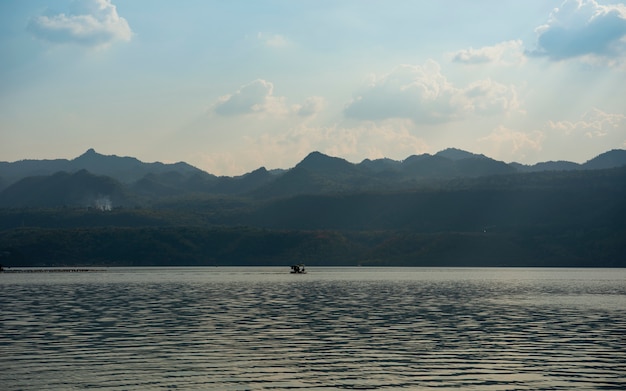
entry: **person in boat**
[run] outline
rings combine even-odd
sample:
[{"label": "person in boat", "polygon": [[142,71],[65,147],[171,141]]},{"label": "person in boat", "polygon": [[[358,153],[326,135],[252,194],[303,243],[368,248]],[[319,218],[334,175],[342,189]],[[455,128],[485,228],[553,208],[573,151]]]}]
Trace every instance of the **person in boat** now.
[{"label": "person in boat", "polygon": [[304,273],[305,271],[304,265],[291,265],[292,273]]}]

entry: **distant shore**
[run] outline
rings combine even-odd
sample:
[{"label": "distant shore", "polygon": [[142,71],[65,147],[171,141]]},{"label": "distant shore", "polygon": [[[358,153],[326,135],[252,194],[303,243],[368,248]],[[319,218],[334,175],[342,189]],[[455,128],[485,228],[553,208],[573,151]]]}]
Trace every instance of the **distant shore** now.
[{"label": "distant shore", "polygon": [[103,269],[87,268],[35,268],[37,267],[29,268],[10,268],[4,267],[0,269],[0,273],[75,273],[96,272],[100,272],[104,271]]}]

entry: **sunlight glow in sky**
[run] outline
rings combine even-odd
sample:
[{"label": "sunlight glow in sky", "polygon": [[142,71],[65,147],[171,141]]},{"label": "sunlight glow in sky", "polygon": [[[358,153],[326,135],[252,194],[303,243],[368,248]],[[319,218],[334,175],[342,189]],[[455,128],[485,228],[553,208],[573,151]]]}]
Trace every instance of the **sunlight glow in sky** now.
[{"label": "sunlight glow in sky", "polygon": [[413,154],[433,153],[451,146],[510,162],[532,163],[551,160],[583,162],[607,150],[626,147],[626,3],[618,0],[475,0],[402,1],[398,0],[261,0],[255,1],[69,0],[3,0],[0,9],[0,162],[27,159],[73,158],[94,147],[101,154],[138,157],[141,161],[187,162],[216,175],[239,175],[259,167],[290,168],[314,150],[351,161],[385,157],[401,160]]}]

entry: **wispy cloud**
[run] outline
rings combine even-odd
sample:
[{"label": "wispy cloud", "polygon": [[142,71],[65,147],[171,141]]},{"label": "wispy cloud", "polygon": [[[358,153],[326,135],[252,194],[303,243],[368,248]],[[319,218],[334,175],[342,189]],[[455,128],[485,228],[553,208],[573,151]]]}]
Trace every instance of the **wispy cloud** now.
[{"label": "wispy cloud", "polygon": [[303,104],[299,105],[294,105],[293,110],[298,116],[305,117],[310,117],[314,116],[323,110],[326,104],[325,98],[316,96],[307,98]]},{"label": "wispy cloud", "polygon": [[577,121],[569,121],[565,120],[559,121],[549,121],[547,126],[551,129],[560,131],[567,135],[574,133],[582,133],[589,138],[602,137],[607,135],[612,131],[621,129],[626,130],[626,115],[617,113],[607,113],[594,107],[591,111],[585,113]]},{"label": "wispy cloud", "polygon": [[365,120],[382,120],[392,118],[401,118],[410,119],[416,123],[443,123],[461,119],[474,114],[492,114],[518,110],[520,106],[515,88],[489,80],[479,80],[465,87],[456,87],[442,74],[439,64],[430,59],[424,66],[408,65],[401,65],[388,74],[374,80],[346,106],[344,113],[347,117]]},{"label": "wispy cloud", "polygon": [[452,61],[455,62],[469,65],[484,64],[493,64],[505,66],[519,65],[524,62],[526,58],[524,54],[522,40],[512,40],[499,43],[495,45],[482,47],[477,49],[471,48],[462,50],[452,53]]},{"label": "wispy cloud", "polygon": [[602,5],[594,0],[566,0],[560,8],[556,8],[551,14],[547,23],[537,28],[537,48],[528,54],[536,56],[544,56],[552,60],[563,60],[571,58],[590,56],[608,59],[618,57],[623,57],[626,52],[626,6],[622,4]]},{"label": "wispy cloud", "polygon": [[73,11],[52,15],[43,15],[32,18],[29,22],[27,28],[32,34],[43,40],[56,43],[69,43],[97,47],[107,46],[116,41],[130,41],[132,32],[127,21],[117,13],[116,6],[112,4],[110,0],[81,0],[73,3]]},{"label": "wispy cloud", "polygon": [[284,35],[272,33],[262,32],[258,32],[256,38],[260,42],[265,46],[273,48],[281,48],[289,46],[290,42]]},{"label": "wispy cloud", "polygon": [[294,114],[300,117],[312,117],[319,113],[325,107],[325,100],[321,97],[308,97],[303,104],[296,104],[288,106],[285,97],[273,95],[274,86],[271,82],[262,79],[258,79],[240,87],[236,92],[220,97],[217,102],[213,104],[210,110],[222,116],[232,116],[254,114],[266,115],[280,117]]},{"label": "wispy cloud", "polygon": [[486,145],[490,156],[503,159],[508,161],[512,157],[524,159],[529,154],[533,154],[541,150],[545,139],[545,134],[538,130],[528,132],[524,132],[508,128],[503,126],[499,126],[488,135],[477,140]]},{"label": "wispy cloud", "polygon": [[226,116],[256,113],[261,113],[280,114],[285,113],[287,109],[284,103],[284,98],[273,96],[273,83],[262,79],[258,79],[239,87],[241,88],[232,94],[222,96],[214,105],[213,110],[218,114]]}]

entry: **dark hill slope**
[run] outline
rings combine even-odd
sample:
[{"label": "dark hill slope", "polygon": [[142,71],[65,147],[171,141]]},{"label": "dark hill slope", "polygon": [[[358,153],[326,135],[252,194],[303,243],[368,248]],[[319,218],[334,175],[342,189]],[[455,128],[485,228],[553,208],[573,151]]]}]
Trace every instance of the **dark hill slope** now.
[{"label": "dark hill slope", "polygon": [[[296,260],[312,265],[474,266],[527,266],[626,267],[626,167],[618,169],[548,172],[456,179],[437,188],[406,191],[359,192],[294,196],[264,201],[231,197],[183,199],[151,209],[121,208],[106,212],[89,208],[23,209],[0,209],[0,254],[3,264],[11,266],[81,264],[122,265],[285,265]],[[80,175],[58,174],[64,178]]]},{"label": "dark hill slope", "polygon": [[626,150],[619,149],[615,149],[601,154],[593,158],[582,164],[566,161],[554,161],[542,162],[531,165],[524,165],[517,163],[511,163],[510,165],[514,167],[520,172],[556,171],[575,170],[591,170],[616,168],[626,166]]},{"label": "dark hill slope", "polygon": [[72,174],[60,172],[50,176],[34,177],[25,178],[6,189],[0,195],[0,207],[47,207],[80,206],[108,209],[116,206],[130,203],[130,198],[121,184],[110,177],[94,175],[84,170]]},{"label": "dark hill slope", "polygon": [[[144,163],[134,158],[101,155],[91,150],[73,160],[25,161],[10,163],[0,163],[0,191],[7,194],[0,195],[0,207],[26,206],[28,200],[43,196],[46,192],[42,187],[42,195],[34,196],[28,188],[23,186],[12,187],[13,181],[26,173],[38,173],[36,181],[42,182],[45,173],[56,167],[63,167],[63,171],[70,173],[86,170],[97,176],[106,176],[119,183],[129,197],[144,201],[143,206],[172,197],[223,196],[250,197],[257,199],[282,198],[297,195],[403,191],[430,188],[449,188],[449,184],[466,182],[476,178],[484,178],[483,183],[491,182],[493,177],[506,176],[506,183],[519,181],[511,174],[530,172],[548,172],[556,170],[579,171],[618,167],[626,164],[626,150],[615,150],[604,153],[582,165],[568,162],[549,162],[528,166],[514,163],[508,164],[487,157],[456,149],[446,149],[434,155],[425,154],[411,156],[401,162],[388,159],[365,160],[358,164],[317,152],[311,153],[293,168],[288,170],[269,172],[263,167],[244,175],[232,177],[225,176],[217,177],[185,164]],[[83,206],[84,200],[69,196],[64,202],[75,202],[67,206]],[[47,186],[62,187],[53,183],[61,177],[48,179]],[[34,206],[45,204],[39,201]]]},{"label": "dark hill slope", "polygon": [[461,160],[475,158],[486,158],[486,156],[481,154],[476,154],[456,148],[448,148],[443,150],[436,153],[435,156],[443,157],[452,160]]},{"label": "dark hill slope", "polygon": [[626,150],[616,149],[601,154],[594,158],[584,163],[582,166],[585,169],[603,169],[619,167],[626,165]]},{"label": "dark hill slope", "polygon": [[24,177],[49,175],[63,171],[73,173],[82,170],[86,170],[94,174],[110,176],[120,182],[127,183],[136,181],[150,173],[157,174],[175,171],[187,175],[202,171],[186,163],[181,162],[173,164],[166,164],[158,162],[152,163],[144,163],[133,157],[121,157],[113,155],[104,155],[97,153],[94,149],[90,149],[83,154],[72,160],[63,159],[47,160],[25,160],[14,162],[0,162],[0,175],[10,184]]},{"label": "dark hill slope", "polygon": [[324,194],[306,194],[259,203],[257,207],[237,216],[236,223],[278,229],[388,230],[405,230],[425,232],[447,231],[481,231],[487,227],[495,227],[500,231],[524,229],[571,229],[616,224],[621,216],[626,220],[626,168],[606,170],[561,172],[549,172],[518,174],[454,180],[435,187],[409,191],[359,192]]},{"label": "dark hill slope", "polygon": [[377,187],[379,183],[378,178],[369,171],[342,159],[328,156],[317,152],[313,152],[291,169],[250,193],[254,196],[267,198],[276,197],[286,197],[301,194],[317,194],[356,191]]},{"label": "dark hill slope", "polygon": [[306,169],[311,172],[318,173],[325,173],[331,175],[339,175],[354,174],[357,170],[353,164],[343,159],[326,155],[319,152],[312,152],[296,165],[296,168]]}]

